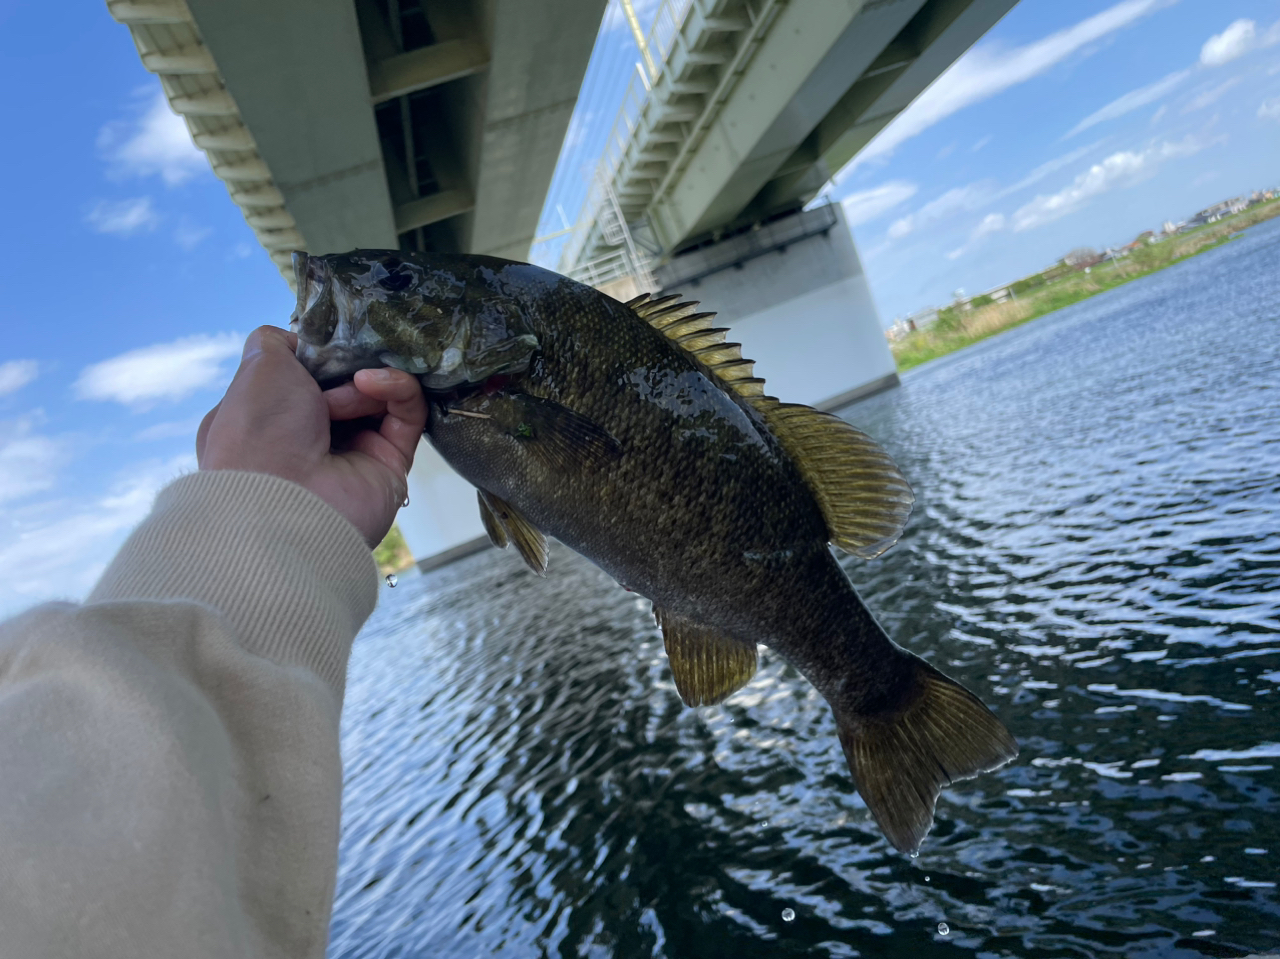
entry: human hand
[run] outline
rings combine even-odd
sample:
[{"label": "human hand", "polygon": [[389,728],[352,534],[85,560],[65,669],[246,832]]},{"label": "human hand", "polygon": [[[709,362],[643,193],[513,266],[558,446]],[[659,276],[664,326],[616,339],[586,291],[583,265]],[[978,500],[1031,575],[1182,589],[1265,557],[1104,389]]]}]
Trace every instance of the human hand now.
[{"label": "human hand", "polygon": [[[296,335],[276,327],[262,326],[249,335],[239,368],[223,400],[206,415],[196,435],[197,459],[201,470],[231,469],[271,474],[295,482],[317,495],[352,523],[372,548],[384,537],[407,493],[407,475],[428,414],[419,381],[408,373],[390,368],[357,371],[354,381],[324,392],[295,357]],[[332,422],[346,421],[381,416],[379,428],[360,430],[351,435],[333,436]]]}]

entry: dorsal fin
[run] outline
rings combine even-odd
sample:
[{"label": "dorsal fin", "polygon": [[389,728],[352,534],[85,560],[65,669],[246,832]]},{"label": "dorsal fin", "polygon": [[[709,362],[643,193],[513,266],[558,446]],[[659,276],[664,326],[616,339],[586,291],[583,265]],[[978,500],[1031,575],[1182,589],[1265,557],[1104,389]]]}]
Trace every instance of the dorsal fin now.
[{"label": "dorsal fin", "polygon": [[912,489],[891,458],[873,439],[841,418],[800,404],[784,404],[766,396],[754,401],[775,436],[791,456],[822,509],[833,544],[864,559],[875,558],[891,547],[900,537],[915,501]]},{"label": "dorsal fin", "polygon": [[717,379],[756,409],[796,465],[819,504],[827,524],[831,543],[867,560],[878,556],[898,541],[915,500],[911,488],[888,454],[871,438],[838,417],[798,404],[784,404],[764,393],[764,380],[754,376],[754,362],[742,358],[740,344],[723,341],[727,330],[712,327],[713,313],[694,313],[697,302],[681,302],[678,293],[653,299],[646,293],[624,304],[711,370]]}]

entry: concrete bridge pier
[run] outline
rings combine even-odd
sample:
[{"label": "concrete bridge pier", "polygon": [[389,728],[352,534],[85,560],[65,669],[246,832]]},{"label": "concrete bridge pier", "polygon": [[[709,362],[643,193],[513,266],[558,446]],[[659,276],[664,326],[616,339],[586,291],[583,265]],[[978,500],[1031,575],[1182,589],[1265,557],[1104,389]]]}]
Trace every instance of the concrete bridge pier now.
[{"label": "concrete bridge pier", "polygon": [[793,213],[693,247],[653,272],[664,293],[678,292],[717,313],[716,325],[730,327],[729,339],[742,343],[743,356],[757,361],[755,373],[766,380],[766,392],[786,401],[833,409],[899,383],[896,367],[852,237],[839,204],[828,204]]}]

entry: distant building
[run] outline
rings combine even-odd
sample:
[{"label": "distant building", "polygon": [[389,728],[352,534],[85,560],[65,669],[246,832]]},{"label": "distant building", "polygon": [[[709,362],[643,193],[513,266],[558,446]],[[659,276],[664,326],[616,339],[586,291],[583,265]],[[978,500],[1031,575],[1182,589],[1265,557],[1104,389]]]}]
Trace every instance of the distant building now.
[{"label": "distant building", "polygon": [[918,311],[905,317],[905,322],[910,325],[912,329],[924,328],[933,324],[938,318],[938,312],[937,308],[929,307]]},{"label": "distant building", "polygon": [[1188,226],[1197,226],[1215,222],[1226,216],[1241,212],[1249,205],[1248,201],[1241,197],[1237,197],[1219,203],[1200,211],[1188,221]]},{"label": "distant building", "polygon": [[1079,270],[1099,262],[1100,258],[1096,251],[1088,247],[1081,247],[1072,250],[1063,257],[1061,262],[1072,269]]},{"label": "distant building", "polygon": [[1154,231],[1148,230],[1138,235],[1134,240],[1122,247],[1122,250],[1127,253],[1140,248],[1150,243],[1155,242],[1154,237]]},{"label": "distant building", "polygon": [[910,333],[929,326],[938,320],[938,308],[929,307],[915,312],[905,317],[896,318],[893,323],[885,332],[886,338],[892,342],[901,339]]}]

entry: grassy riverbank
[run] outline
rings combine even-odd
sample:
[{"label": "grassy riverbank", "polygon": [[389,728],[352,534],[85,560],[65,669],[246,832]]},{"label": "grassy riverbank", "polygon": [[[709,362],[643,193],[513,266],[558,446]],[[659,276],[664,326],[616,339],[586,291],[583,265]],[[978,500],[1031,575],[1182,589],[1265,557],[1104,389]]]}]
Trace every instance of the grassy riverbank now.
[{"label": "grassy riverbank", "polygon": [[1021,292],[1012,284],[1018,299],[978,306],[966,312],[949,306],[940,310],[938,320],[928,328],[911,333],[891,345],[899,370],[903,371],[1099,293],[1162,269],[1226,241],[1230,235],[1280,214],[1279,198],[1165,241],[1140,247],[1121,259],[1093,267],[1089,273],[1073,272]]},{"label": "grassy riverbank", "polygon": [[414,559],[398,527],[393,525],[384,539],[374,550],[374,558],[381,574],[386,574],[400,571],[412,565]]}]

